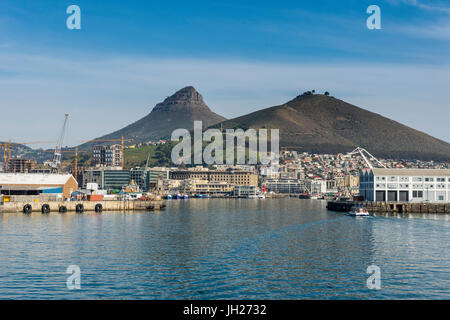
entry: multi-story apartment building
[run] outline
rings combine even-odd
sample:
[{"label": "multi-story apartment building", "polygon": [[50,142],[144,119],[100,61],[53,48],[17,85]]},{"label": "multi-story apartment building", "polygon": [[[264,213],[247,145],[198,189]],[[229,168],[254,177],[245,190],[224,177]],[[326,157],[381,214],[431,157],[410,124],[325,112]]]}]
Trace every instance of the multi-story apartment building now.
[{"label": "multi-story apartment building", "polygon": [[375,168],[373,169],[366,169],[361,171],[359,188],[361,197],[367,201],[418,202],[435,202],[450,203],[450,169],[393,169]]},{"label": "multi-story apartment building", "polygon": [[7,171],[10,173],[27,173],[31,172],[37,168],[37,164],[35,160],[33,159],[12,158],[8,160],[7,164]]},{"label": "multi-story apartment building", "polygon": [[123,155],[121,146],[117,144],[113,145],[98,145],[93,147],[93,165],[96,166],[117,167],[122,166],[122,159]]}]

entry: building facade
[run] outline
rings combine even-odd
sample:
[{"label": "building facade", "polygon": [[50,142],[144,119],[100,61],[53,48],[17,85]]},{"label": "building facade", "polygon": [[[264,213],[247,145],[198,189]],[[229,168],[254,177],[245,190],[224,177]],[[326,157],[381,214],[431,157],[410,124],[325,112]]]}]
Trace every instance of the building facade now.
[{"label": "building facade", "polygon": [[305,187],[303,182],[302,182],[298,180],[291,179],[287,179],[285,180],[267,180],[265,183],[266,188],[267,186],[267,191],[270,192],[288,194],[298,194],[304,192]]},{"label": "building facade", "polygon": [[207,180],[187,179],[181,184],[182,188],[182,192],[187,193],[195,194],[218,195],[227,195],[232,193],[234,189],[233,186],[225,182],[211,182]]},{"label": "building facade", "polygon": [[70,198],[72,192],[78,191],[78,184],[72,175],[68,174],[54,174],[24,173],[0,173],[0,193],[4,195],[30,195],[53,194],[59,194],[64,198]]},{"label": "building facade", "polygon": [[202,180],[206,180],[210,182],[225,182],[232,185],[252,185],[256,187],[258,186],[258,175],[252,172],[244,171],[202,171],[179,170],[175,171],[169,171],[169,178],[175,180],[182,180],[191,179]]},{"label": "building facade", "polygon": [[116,144],[114,145],[98,145],[93,147],[93,165],[96,166],[117,167],[122,166],[122,157],[123,157],[121,145]]},{"label": "building facade", "polygon": [[253,197],[256,196],[258,192],[258,188],[254,186],[235,186],[233,191],[233,195],[234,197],[243,198]]},{"label": "building facade", "polygon": [[450,169],[394,169],[374,168],[361,171],[360,178],[359,191],[364,200],[368,201],[407,202],[427,202],[450,203]]},{"label": "building facade", "polygon": [[31,172],[37,168],[37,164],[35,160],[33,159],[12,158],[8,160],[7,171],[10,173],[27,173]]},{"label": "building facade", "polygon": [[121,190],[125,186],[130,184],[131,180],[131,174],[130,170],[123,170],[119,167],[106,167],[104,168],[92,168],[87,170],[83,172],[83,188],[86,188],[88,183],[97,183],[100,189],[110,190],[114,189]]}]

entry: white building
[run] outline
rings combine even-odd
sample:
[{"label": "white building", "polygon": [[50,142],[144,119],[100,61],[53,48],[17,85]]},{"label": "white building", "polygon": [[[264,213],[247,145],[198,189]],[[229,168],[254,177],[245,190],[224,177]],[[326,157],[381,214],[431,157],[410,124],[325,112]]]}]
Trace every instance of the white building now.
[{"label": "white building", "polygon": [[367,201],[381,201],[404,202],[427,202],[450,203],[450,169],[395,169],[375,168],[373,169],[364,169],[360,174],[360,185],[359,183],[360,195]]},{"label": "white building", "polygon": [[325,180],[313,180],[309,183],[311,183],[310,191],[311,191],[310,193],[314,195],[322,195],[326,193],[327,191],[327,181]]}]

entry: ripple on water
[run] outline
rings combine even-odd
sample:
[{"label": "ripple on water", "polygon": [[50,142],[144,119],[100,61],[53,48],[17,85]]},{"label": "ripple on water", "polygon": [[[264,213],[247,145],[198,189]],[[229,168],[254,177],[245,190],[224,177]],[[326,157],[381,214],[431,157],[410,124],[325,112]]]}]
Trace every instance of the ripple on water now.
[{"label": "ripple on water", "polygon": [[[382,216],[358,219],[327,211],[323,201],[289,199],[239,200],[202,199],[185,201],[169,201],[167,209],[160,213],[153,213],[58,214],[42,215],[0,214],[0,298],[25,299],[241,299],[359,299],[450,298],[449,220],[444,216]],[[66,287],[66,267],[72,264],[80,265],[82,290],[69,292]],[[373,291],[366,288],[367,266],[374,264],[381,268],[382,289]]]}]

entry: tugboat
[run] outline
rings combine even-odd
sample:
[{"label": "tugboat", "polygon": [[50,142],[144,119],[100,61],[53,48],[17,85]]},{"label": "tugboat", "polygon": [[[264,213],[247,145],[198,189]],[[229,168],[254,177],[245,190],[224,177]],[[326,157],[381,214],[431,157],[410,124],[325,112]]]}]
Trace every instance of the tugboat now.
[{"label": "tugboat", "polygon": [[349,213],[347,214],[350,216],[370,216],[370,215],[367,209],[366,209],[360,204],[355,204],[351,209]]}]

